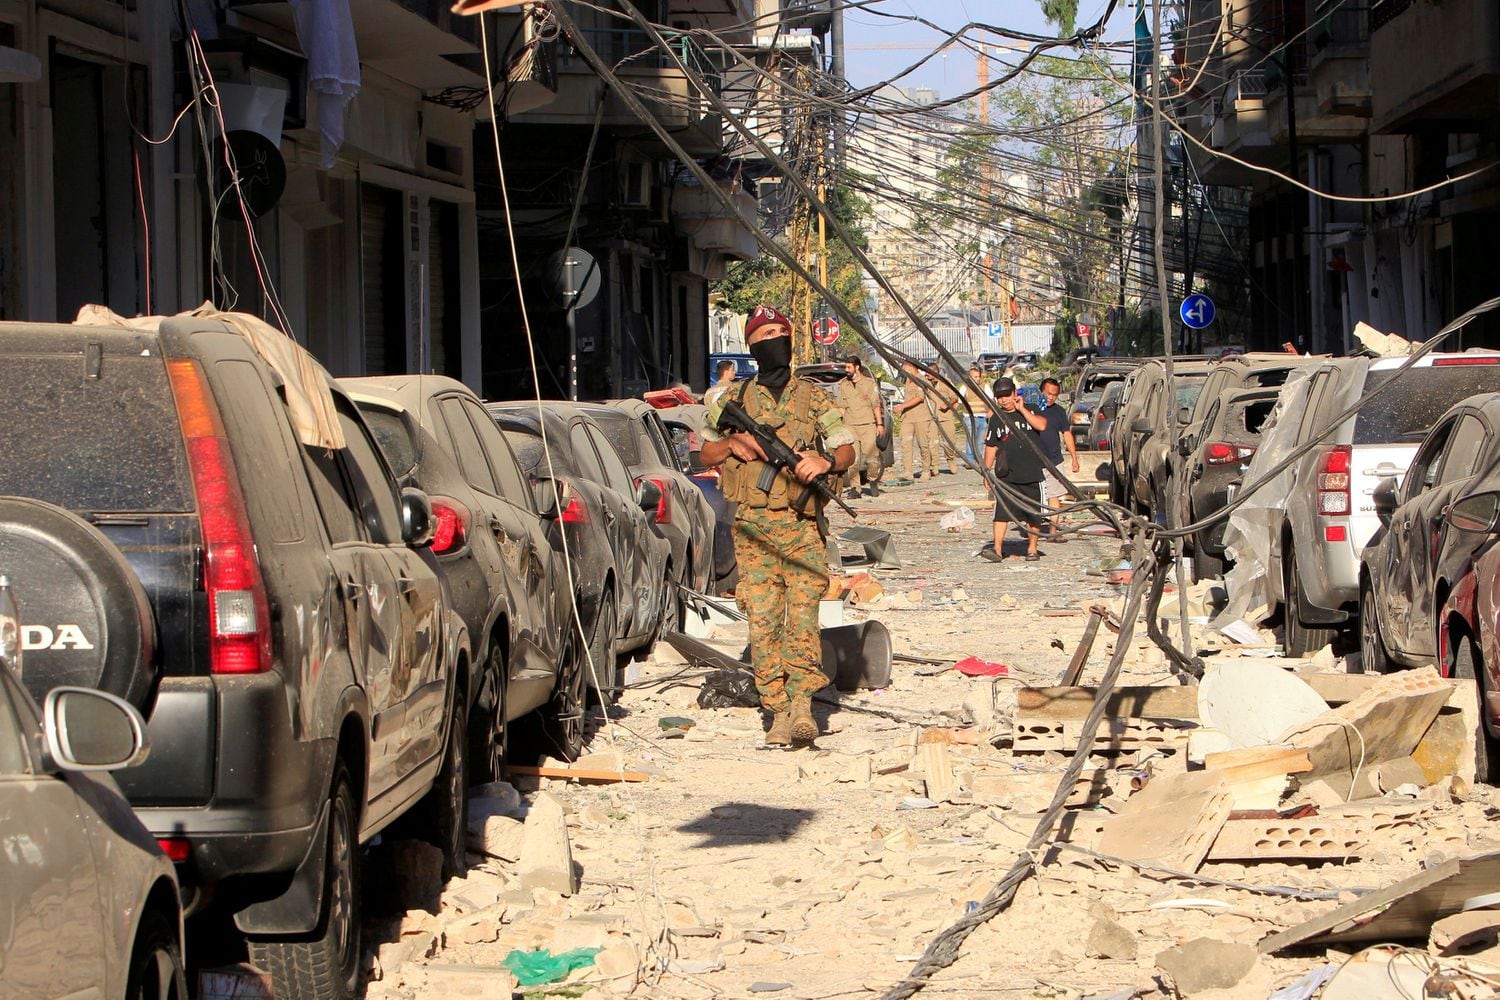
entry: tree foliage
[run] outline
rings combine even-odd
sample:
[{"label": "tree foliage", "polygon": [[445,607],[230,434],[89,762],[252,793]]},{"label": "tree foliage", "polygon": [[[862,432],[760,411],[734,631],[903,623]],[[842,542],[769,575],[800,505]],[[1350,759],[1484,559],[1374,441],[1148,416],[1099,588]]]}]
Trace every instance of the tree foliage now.
[{"label": "tree foliage", "polygon": [[[753,259],[730,264],[724,277],[714,288],[722,295],[728,310],[744,315],[763,302],[789,312],[803,281],[792,270],[771,256],[764,254]],[[863,318],[865,308],[861,267],[848,247],[837,238],[830,227],[827,234],[827,285],[852,314]],[[860,249],[868,248],[864,227],[872,212],[869,202],[851,189],[846,178],[838,178],[829,191],[827,201],[834,215],[849,231]],[[796,256],[800,256],[799,236],[805,240],[808,232],[798,233],[796,225],[776,239]],[[854,349],[860,344],[859,334],[846,328],[841,333],[840,346]],[[819,308],[815,298],[814,314],[838,315],[832,307]],[[812,215],[811,232],[815,251],[816,216]],[[794,313],[791,319],[801,322]],[[816,266],[809,267],[816,274]]]},{"label": "tree foliage", "polygon": [[1078,8],[1078,0],[1040,0],[1040,6],[1043,14],[1049,22],[1055,24],[1059,30],[1060,34],[1069,35],[1075,33]]}]

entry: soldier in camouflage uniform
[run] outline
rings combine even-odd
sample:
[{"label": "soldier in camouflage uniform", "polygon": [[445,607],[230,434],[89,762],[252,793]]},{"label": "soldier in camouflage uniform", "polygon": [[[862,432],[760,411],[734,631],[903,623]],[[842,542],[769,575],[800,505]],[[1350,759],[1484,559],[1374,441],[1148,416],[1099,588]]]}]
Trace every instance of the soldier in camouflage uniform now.
[{"label": "soldier in camouflage uniform", "polygon": [[[760,701],[773,718],[765,740],[768,745],[811,744],[819,733],[811,708],[812,694],[829,683],[820,666],[821,646],[817,609],[828,582],[820,497],[812,493],[798,510],[806,485],[822,474],[837,476],[854,462],[854,439],[844,425],[842,414],[825,390],[811,381],[791,378],[791,321],[776,309],[760,305],[746,324],[746,342],[759,367],[756,377],[719,397],[709,411],[700,458],[708,466],[722,464],[721,487],[726,499],[736,504],[734,537],[740,575],[735,597],[749,619],[753,664]],[[748,433],[724,435],[715,428],[725,401],[737,399],[757,422],[776,428],[777,437],[800,452],[802,459],[794,470],[780,470],[768,492],[757,488],[766,455]]]}]

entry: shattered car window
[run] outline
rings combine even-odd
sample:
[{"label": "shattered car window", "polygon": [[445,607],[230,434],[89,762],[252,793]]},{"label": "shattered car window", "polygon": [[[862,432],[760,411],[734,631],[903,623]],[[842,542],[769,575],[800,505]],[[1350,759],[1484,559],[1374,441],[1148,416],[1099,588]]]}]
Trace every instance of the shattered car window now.
[{"label": "shattered car window", "polygon": [[[1500,390],[1500,366],[1490,365],[1458,366],[1448,367],[1415,367],[1401,374],[1401,384],[1386,392],[1377,403],[1361,410],[1355,419],[1353,444],[1415,443],[1420,441],[1443,414],[1454,404],[1474,394]],[[1396,374],[1393,369],[1367,373],[1361,397],[1368,396]]]}]

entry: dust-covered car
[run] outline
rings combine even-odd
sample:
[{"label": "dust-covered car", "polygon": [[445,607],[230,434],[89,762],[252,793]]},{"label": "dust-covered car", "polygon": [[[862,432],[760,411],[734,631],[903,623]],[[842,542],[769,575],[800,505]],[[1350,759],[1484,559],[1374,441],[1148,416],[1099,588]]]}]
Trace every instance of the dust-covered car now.
[{"label": "dust-covered car", "polygon": [[[1212,517],[1227,506],[1233,485],[1245,475],[1245,468],[1256,452],[1262,432],[1278,396],[1278,390],[1229,388],[1221,391],[1209,407],[1195,436],[1182,439],[1185,452],[1183,480],[1184,524],[1194,524]],[[1225,567],[1225,535],[1227,521],[1220,519],[1194,533],[1185,541],[1194,561],[1194,575],[1200,579],[1221,576]]]},{"label": "dust-covered car", "polygon": [[0,997],[114,997],[186,1000],[182,914],[173,864],[131,810],[108,772],[136,766],[150,754],[142,718],[127,702],[96,690],[60,686],[49,692],[41,709],[17,680],[4,657],[0,662],[0,895]]},{"label": "dust-covered car", "polygon": [[1447,515],[1454,503],[1473,491],[1498,486],[1495,473],[1500,461],[1500,393],[1472,396],[1449,409],[1434,425],[1416,451],[1398,488],[1394,478],[1382,480],[1372,496],[1382,526],[1361,556],[1359,599],[1361,650],[1365,670],[1382,672],[1394,666],[1413,667],[1436,662],[1441,654],[1439,611],[1457,579],[1469,568],[1478,549],[1490,541],[1485,533],[1455,529]]}]

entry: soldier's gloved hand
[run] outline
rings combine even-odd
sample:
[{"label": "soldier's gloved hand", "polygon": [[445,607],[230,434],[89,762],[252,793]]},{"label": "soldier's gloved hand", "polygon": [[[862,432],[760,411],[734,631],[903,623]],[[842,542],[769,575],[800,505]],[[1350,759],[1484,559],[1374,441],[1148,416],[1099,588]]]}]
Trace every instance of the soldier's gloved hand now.
[{"label": "soldier's gloved hand", "polygon": [[729,436],[728,441],[732,453],[743,461],[766,461],[766,456],[758,441],[750,433],[736,432]]},{"label": "soldier's gloved hand", "polygon": [[833,466],[832,460],[814,451],[809,450],[799,452],[801,459],[793,471],[796,478],[803,483],[809,483],[830,471]]}]

